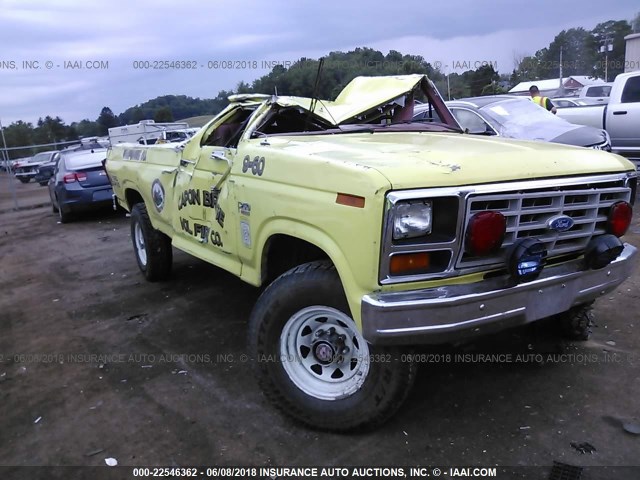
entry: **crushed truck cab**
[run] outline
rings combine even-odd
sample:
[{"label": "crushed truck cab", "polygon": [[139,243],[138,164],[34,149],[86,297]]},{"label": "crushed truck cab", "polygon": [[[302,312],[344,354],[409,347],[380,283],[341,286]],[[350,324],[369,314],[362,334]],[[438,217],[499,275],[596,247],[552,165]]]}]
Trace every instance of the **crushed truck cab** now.
[{"label": "crushed truck cab", "polygon": [[[588,335],[591,302],[628,278],[636,248],[619,240],[630,224],[638,177],[630,162],[608,152],[536,142],[522,142],[472,136],[462,131],[431,82],[422,75],[354,79],[333,101],[252,94],[231,96],[229,106],[185,143],[156,145],[121,144],[111,148],[106,165],[118,203],[132,214],[132,241],[140,269],[149,281],[162,280],[170,275],[173,246],[228,271],[255,286],[266,286],[249,319],[249,347],[260,385],[276,406],[306,424],[323,429],[344,430],[382,423],[399,408],[415,377],[416,366],[405,353],[405,345],[450,342],[553,316],[576,338]],[[428,102],[428,116],[419,123],[411,123],[415,101]]]}]

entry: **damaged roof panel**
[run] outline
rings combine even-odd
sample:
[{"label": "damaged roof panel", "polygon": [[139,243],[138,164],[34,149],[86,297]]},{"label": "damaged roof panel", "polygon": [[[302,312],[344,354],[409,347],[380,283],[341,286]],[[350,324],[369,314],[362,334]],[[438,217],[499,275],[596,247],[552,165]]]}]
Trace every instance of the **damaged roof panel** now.
[{"label": "damaged roof panel", "polygon": [[[428,81],[426,75],[415,74],[413,75],[405,75],[378,77],[357,77],[347,84],[334,101],[318,99],[313,113],[332,124],[338,125],[348,121],[359,115],[376,108],[411,92],[423,81]],[[255,94],[230,95],[229,101],[238,103],[261,101],[271,98],[275,104],[285,107],[298,107],[308,111],[311,109],[312,98],[289,96],[274,96]]]}]

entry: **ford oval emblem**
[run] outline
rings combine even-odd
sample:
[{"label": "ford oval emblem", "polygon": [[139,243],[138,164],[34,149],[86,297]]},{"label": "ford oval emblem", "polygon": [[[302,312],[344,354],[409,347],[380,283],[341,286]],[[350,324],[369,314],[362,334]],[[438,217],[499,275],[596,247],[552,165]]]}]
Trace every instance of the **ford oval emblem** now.
[{"label": "ford oval emblem", "polygon": [[547,223],[547,227],[552,230],[559,232],[564,232],[572,228],[575,222],[572,218],[566,215],[558,215],[549,219]]}]

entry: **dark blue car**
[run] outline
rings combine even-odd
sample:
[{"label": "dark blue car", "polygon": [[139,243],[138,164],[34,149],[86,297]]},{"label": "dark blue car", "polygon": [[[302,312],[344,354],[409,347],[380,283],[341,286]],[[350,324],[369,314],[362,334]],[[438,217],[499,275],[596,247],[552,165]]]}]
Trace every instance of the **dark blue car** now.
[{"label": "dark blue car", "polygon": [[112,188],[102,163],[106,156],[107,149],[80,151],[63,156],[58,163],[53,176],[49,181],[48,185],[53,211],[59,214],[61,223],[67,223],[71,221],[74,213],[100,208],[112,205]]},{"label": "dark blue car", "polygon": [[47,186],[51,177],[53,176],[58,162],[60,158],[80,151],[99,150],[106,148],[95,141],[84,142],[70,146],[60,151],[58,155],[53,158],[53,160],[43,164],[38,168],[38,172],[35,177],[34,180],[42,186]]}]

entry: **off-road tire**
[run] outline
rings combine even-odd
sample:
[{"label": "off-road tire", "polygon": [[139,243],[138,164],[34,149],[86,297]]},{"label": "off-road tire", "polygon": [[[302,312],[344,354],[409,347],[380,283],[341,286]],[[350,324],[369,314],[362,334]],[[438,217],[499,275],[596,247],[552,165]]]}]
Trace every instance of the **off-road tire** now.
[{"label": "off-road tire", "polygon": [[[326,261],[316,261],[293,268],[276,279],[261,295],[254,308],[249,321],[249,351],[258,382],[268,399],[282,412],[307,425],[322,430],[339,431],[360,430],[374,428],[389,419],[401,406],[410,391],[416,376],[417,365],[408,359],[401,349],[376,347],[364,343],[370,360],[364,381],[346,397],[329,400],[310,395],[297,386],[284,366],[281,342],[293,335],[281,337],[291,320],[311,306],[345,315],[346,320],[352,323],[348,326],[356,330],[338,274],[332,264]],[[297,356],[302,365],[302,356]]]},{"label": "off-road tire", "polygon": [[[170,276],[172,265],[172,248],[170,238],[153,227],[149,218],[145,203],[136,203],[131,210],[131,235],[134,249],[134,253],[140,270],[148,281],[152,282],[165,280]],[[146,260],[141,258],[142,254],[139,250],[140,245],[137,242],[136,229],[139,226],[143,241],[143,248],[146,255]]]},{"label": "off-road tire", "polygon": [[592,306],[593,302],[581,305],[574,307],[569,310],[558,315],[561,329],[564,337],[571,340],[585,341],[589,339],[592,333],[592,328],[594,324],[594,319]]}]

